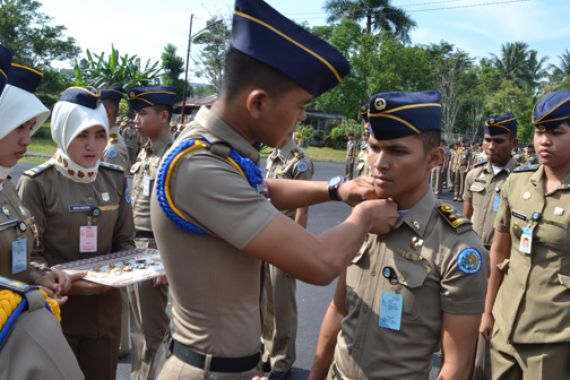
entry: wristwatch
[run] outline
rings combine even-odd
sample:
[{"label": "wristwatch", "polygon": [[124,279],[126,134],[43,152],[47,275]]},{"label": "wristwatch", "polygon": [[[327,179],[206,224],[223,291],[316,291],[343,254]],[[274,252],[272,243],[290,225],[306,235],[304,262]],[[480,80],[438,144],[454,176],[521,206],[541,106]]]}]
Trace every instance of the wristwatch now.
[{"label": "wristwatch", "polygon": [[338,194],[338,191],[340,187],[344,182],[345,180],[343,176],[335,176],[328,181],[328,190],[330,199],[335,201],[339,201],[341,200]]}]

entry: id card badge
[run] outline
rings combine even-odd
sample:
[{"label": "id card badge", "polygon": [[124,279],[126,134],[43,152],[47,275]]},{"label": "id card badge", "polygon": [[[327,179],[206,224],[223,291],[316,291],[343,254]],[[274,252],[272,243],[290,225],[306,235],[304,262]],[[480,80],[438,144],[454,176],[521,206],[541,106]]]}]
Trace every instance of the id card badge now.
[{"label": "id card badge", "polygon": [[80,226],[80,252],[84,253],[97,252],[97,226],[88,225],[90,226]]},{"label": "id card badge", "polygon": [[492,210],[493,213],[497,213],[499,209],[500,203],[500,195],[499,193],[495,193],[494,196]]},{"label": "id card badge", "polygon": [[150,195],[150,176],[146,175],[143,178],[143,195],[149,197]]},{"label": "id card badge", "polygon": [[403,310],[403,295],[389,292],[382,292],[381,297],[379,317],[379,326],[383,328],[392,329],[390,330],[400,331],[401,327],[401,323]]},{"label": "id card badge", "polygon": [[519,248],[520,252],[524,253],[528,255],[531,254],[532,247],[533,233],[533,229],[529,227],[525,227],[522,229],[522,233],[520,239],[520,244]]},{"label": "id card badge", "polygon": [[12,274],[14,275],[23,272],[27,269],[28,265],[27,258],[27,240],[23,238],[12,241]]}]

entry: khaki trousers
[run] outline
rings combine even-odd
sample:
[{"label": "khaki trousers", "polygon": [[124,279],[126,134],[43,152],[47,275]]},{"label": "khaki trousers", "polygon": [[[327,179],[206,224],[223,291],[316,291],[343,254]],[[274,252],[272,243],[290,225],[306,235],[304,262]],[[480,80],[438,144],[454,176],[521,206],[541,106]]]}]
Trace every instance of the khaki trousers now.
[{"label": "khaki trousers", "polygon": [[[153,287],[153,280],[149,280],[128,286],[130,305],[131,343],[131,380],[140,380],[155,379],[159,370],[155,362],[155,357],[168,328],[169,320],[166,310],[168,299],[168,290],[167,286]],[[156,241],[147,239],[135,239],[136,248],[156,248]]]},{"label": "khaki trousers", "polygon": [[264,362],[270,362],[272,370],[283,372],[288,371],[292,366],[296,358],[295,343],[296,343],[297,323],[296,284],[296,280],[286,273],[270,264],[264,263],[263,268],[264,273],[263,278],[263,293],[261,309],[262,323],[262,330],[265,348],[262,358]]},{"label": "khaki trousers", "polygon": [[492,380],[565,380],[570,379],[570,343],[530,344],[510,344],[498,328],[495,328],[494,336],[491,341],[491,360]]},{"label": "khaki trousers", "polygon": [[203,379],[214,380],[250,380],[254,377],[262,374],[261,369],[261,363],[256,367],[249,371],[238,373],[232,373],[210,372],[208,367],[201,369],[190,365],[182,361],[172,354],[166,361],[158,376],[158,380],[199,380]]},{"label": "khaki trousers", "polygon": [[473,375],[472,380],[490,380],[491,378],[490,346],[489,342],[479,334],[474,365],[474,371]]},{"label": "khaki trousers", "polygon": [[439,196],[441,193],[442,188],[443,178],[441,171],[441,166],[437,166],[432,169],[430,177],[430,181],[434,195]]}]

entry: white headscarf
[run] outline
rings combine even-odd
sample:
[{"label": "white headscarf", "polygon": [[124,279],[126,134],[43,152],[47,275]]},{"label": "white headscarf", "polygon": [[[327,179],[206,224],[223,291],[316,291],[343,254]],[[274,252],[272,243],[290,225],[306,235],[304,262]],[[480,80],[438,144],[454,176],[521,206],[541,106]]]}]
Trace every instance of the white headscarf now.
[{"label": "white headscarf", "polygon": [[74,162],[68,155],[67,149],[72,141],[82,132],[94,126],[99,125],[103,127],[108,137],[109,129],[107,114],[103,104],[94,109],[66,101],[60,101],[55,104],[52,115],[51,122],[51,127],[52,137],[58,148],[54,156],[51,160],[55,165],[58,171],[65,176],[77,182],[88,183],[93,182],[96,178],[99,162],[92,168],[85,168]]},{"label": "white headscarf", "polygon": [[[0,96],[0,139],[4,138],[10,133],[21,125],[30,120],[35,118],[35,123],[31,131],[32,136],[37,131],[49,116],[49,111],[34,94],[13,85],[6,84],[4,90]],[[6,179],[12,168],[8,168],[0,166],[0,180]]]}]

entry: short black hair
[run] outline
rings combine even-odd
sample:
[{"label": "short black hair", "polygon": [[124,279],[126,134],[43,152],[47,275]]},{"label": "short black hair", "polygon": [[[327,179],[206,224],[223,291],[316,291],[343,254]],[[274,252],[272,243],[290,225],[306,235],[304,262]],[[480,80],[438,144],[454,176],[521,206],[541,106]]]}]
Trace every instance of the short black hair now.
[{"label": "short black hair", "polygon": [[278,97],[285,92],[299,86],[292,80],[273,68],[231,47],[226,52],[224,64],[224,74],[222,82],[222,94],[229,98],[235,97],[242,90],[248,86],[258,86],[264,89],[271,97]]},{"label": "short black hair", "polygon": [[424,151],[426,154],[431,151],[431,150],[440,146],[441,140],[441,132],[439,131],[429,131],[427,132],[421,133],[421,134],[417,136],[421,139],[423,145]]},{"label": "short black hair", "polygon": [[167,111],[168,113],[168,122],[169,122],[172,116],[173,111],[173,107],[168,105],[156,105],[151,107],[154,109],[157,114],[163,111]]}]

